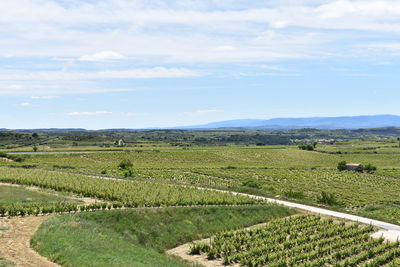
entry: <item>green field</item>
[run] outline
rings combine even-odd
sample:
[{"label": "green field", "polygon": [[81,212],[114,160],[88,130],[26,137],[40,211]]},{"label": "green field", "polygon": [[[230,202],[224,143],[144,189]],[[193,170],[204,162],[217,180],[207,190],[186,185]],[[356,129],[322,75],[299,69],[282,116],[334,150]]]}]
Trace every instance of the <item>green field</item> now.
[{"label": "green field", "polygon": [[36,250],[50,259],[65,266],[183,266],[180,262],[166,257],[162,254],[166,250],[187,242],[208,236],[219,231],[243,227],[267,221],[271,219],[292,214],[288,209],[276,206],[254,206],[252,207],[173,208],[127,211],[100,211],[92,213],[83,213],[75,215],[65,215],[53,218],[45,222],[33,238],[31,243]]},{"label": "green field", "polygon": [[[166,257],[162,254],[166,249],[225,230],[258,222],[261,215],[253,209],[270,209],[264,202],[247,197],[205,189],[217,189],[240,192],[288,200],[364,216],[400,224],[400,149],[394,140],[384,141],[370,140],[317,145],[316,151],[301,150],[296,146],[205,146],[177,147],[157,145],[132,148],[120,148],[128,151],[104,152],[102,147],[80,147],[91,152],[44,154],[13,154],[0,162],[0,182],[40,187],[40,191],[27,190],[19,187],[0,186],[7,191],[0,198],[0,216],[21,216],[45,214],[82,212],[77,214],[54,217],[43,226],[32,242],[39,251],[64,266],[89,266],[89,262],[96,260],[97,266],[125,265],[135,257],[137,266],[173,266],[186,264]],[[197,208],[204,205],[223,206],[237,206],[228,209],[240,209],[245,216],[221,213],[203,215],[215,219],[205,222],[201,220],[193,221],[201,212],[215,207]],[[336,170],[340,161],[360,163],[364,165],[370,163],[378,168],[374,173],[361,173]],[[97,199],[98,203],[86,205],[76,202],[66,202],[64,194]],[[146,238],[132,230],[142,226],[153,227]],[[189,213],[182,214],[167,206],[193,206],[181,209]],[[79,250],[84,250],[85,258],[79,257]],[[317,267],[316,259],[308,258]],[[367,240],[365,244],[371,245],[376,243]],[[198,228],[197,224],[204,224],[204,228]],[[122,248],[115,251],[111,246]],[[184,216],[193,217],[187,221]],[[320,258],[326,260],[328,254]],[[151,208],[145,212],[142,208]],[[318,228],[318,224],[310,230]],[[61,245],[69,249],[61,249]]]},{"label": "green field", "polygon": [[23,187],[19,187],[4,185],[0,185],[0,206],[20,204],[33,204],[40,205],[52,203],[69,202],[74,202],[79,203],[82,201],[68,197],[57,195],[53,192],[43,190],[31,189],[27,189]]},{"label": "green field", "polygon": [[[393,142],[363,141],[356,141],[348,143],[316,146],[318,151],[303,151],[294,146],[243,146],[197,147],[182,148],[165,146],[150,150],[143,148],[128,152],[114,152],[43,154],[17,155],[23,158],[23,162],[1,162],[5,166],[26,166],[34,169],[27,169],[31,176],[40,169],[64,173],[74,179],[75,173],[92,174],[120,178],[140,182],[141,186],[145,182],[159,182],[180,185],[181,184],[230,190],[286,199],[317,205],[324,205],[332,208],[385,220],[396,223],[400,222],[400,218],[398,209],[400,184],[400,165],[398,144]],[[365,164],[371,163],[379,168],[374,174],[347,172],[340,172],[336,169],[337,163],[343,161]],[[130,160],[134,166],[128,171],[118,167],[119,163],[124,160]],[[324,193],[333,197],[329,202],[322,199]],[[2,173],[12,171],[0,167]],[[117,201],[126,201],[126,199],[117,197]],[[104,198],[104,195],[95,194],[96,197]]]}]

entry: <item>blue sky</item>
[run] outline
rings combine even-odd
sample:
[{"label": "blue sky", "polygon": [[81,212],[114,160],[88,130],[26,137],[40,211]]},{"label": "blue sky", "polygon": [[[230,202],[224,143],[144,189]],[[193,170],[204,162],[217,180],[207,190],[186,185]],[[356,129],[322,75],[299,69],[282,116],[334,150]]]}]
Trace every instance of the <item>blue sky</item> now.
[{"label": "blue sky", "polygon": [[386,114],[400,114],[399,106],[400,2],[396,0],[267,0],[253,1],[231,0],[153,0],[15,0],[0,2],[0,128],[80,127],[90,129],[162,127],[197,124],[228,119]]}]

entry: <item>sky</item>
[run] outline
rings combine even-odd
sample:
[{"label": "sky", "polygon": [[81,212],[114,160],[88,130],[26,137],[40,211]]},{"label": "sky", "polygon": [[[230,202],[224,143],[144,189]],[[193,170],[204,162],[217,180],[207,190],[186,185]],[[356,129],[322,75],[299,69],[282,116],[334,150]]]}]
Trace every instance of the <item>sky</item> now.
[{"label": "sky", "polygon": [[399,103],[400,97],[400,1],[393,0],[177,0],[15,0],[0,2],[0,128],[18,129],[25,128],[83,128],[90,129],[166,127],[201,124],[216,121],[251,118],[265,119],[283,117],[340,116],[385,114],[400,115]]}]

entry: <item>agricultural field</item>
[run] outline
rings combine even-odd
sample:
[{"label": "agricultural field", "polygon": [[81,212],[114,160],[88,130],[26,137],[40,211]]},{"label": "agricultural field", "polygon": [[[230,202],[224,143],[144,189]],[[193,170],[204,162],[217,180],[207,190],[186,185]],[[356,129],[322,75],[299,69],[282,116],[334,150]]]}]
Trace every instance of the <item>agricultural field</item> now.
[{"label": "agricultural field", "polygon": [[[399,257],[397,243],[387,243],[382,239],[370,239],[370,234],[379,230],[371,226],[345,222],[309,215],[295,215],[292,219],[270,220],[299,212],[278,206],[243,194],[231,194],[237,192],[291,201],[400,224],[400,151],[395,142],[353,141],[333,144],[319,144],[314,151],[300,150],[297,145],[280,146],[205,146],[175,147],[163,145],[119,148],[83,147],[63,151],[62,147],[49,149],[51,153],[33,153],[30,147],[19,149],[28,153],[0,153],[0,214],[3,219],[37,216],[45,221],[31,240],[32,247],[47,258],[63,266],[90,266],[95,259],[98,266],[188,266],[182,259],[164,255],[166,251],[192,241],[213,236],[211,242],[193,247],[193,252],[231,265],[240,264],[246,266],[322,266],[326,263],[336,266],[354,266],[354,262],[359,265],[374,266],[397,263]],[[375,165],[377,170],[370,173],[339,171],[336,166],[342,161]],[[269,222],[256,231],[242,228],[263,222]],[[240,248],[233,237],[241,239]]]},{"label": "agricultural field", "polygon": [[31,241],[34,248],[50,259],[67,266],[90,266],[95,261],[97,266],[186,266],[183,262],[164,256],[166,250],[187,242],[211,235],[222,230],[235,229],[248,226],[294,213],[283,207],[267,205],[268,206],[238,207],[209,207],[152,209],[129,210],[101,211],[94,213],[82,213],[74,215],[65,215],[53,218],[44,223]]},{"label": "agricultural field", "polygon": [[374,231],[374,227],[341,221],[337,222],[332,219],[324,219],[314,215],[304,215],[270,221],[266,225],[252,229],[225,231],[212,236],[208,243],[196,243],[191,246],[190,255],[205,253],[209,260],[222,259],[225,265],[241,264],[240,266],[348,266],[379,266],[400,261],[400,242],[384,242],[383,238],[374,239],[368,235]]},{"label": "agricultural field", "polygon": [[80,203],[81,201],[70,196],[67,194],[57,194],[57,192],[42,189],[32,188],[27,188],[23,186],[19,186],[5,185],[0,184],[0,205],[26,204],[32,204],[41,205],[51,203],[72,202],[76,203]]},{"label": "agricultural field", "polygon": [[[367,215],[395,223],[400,222],[397,210],[400,202],[399,190],[400,164],[398,143],[390,141],[354,141],[341,144],[319,144],[316,151],[303,151],[294,146],[233,146],[211,147],[187,147],[181,148],[168,146],[150,149],[144,148],[119,152],[95,152],[94,148],[88,153],[28,154],[13,154],[12,157],[21,157],[22,161],[0,162],[1,165],[52,171],[58,173],[94,175],[144,182],[157,182],[180,185],[213,188],[250,193],[258,195],[287,199],[315,205],[323,205],[357,214]],[[373,164],[379,168],[374,174],[365,173],[340,172],[335,168],[340,161],[354,162],[364,164]],[[130,169],[119,168],[119,164],[123,161],[132,162]],[[371,148],[377,148],[376,153],[371,152]],[[336,152],[324,153],[331,150]]]},{"label": "agricultural field", "polygon": [[10,215],[10,211],[15,215],[24,215],[26,212],[35,214],[68,211],[77,211],[85,208],[94,209],[104,209],[128,207],[175,206],[206,205],[225,205],[254,204],[261,201],[244,196],[236,196],[228,193],[222,194],[214,191],[198,189],[194,187],[186,187],[163,183],[147,181],[143,182],[128,180],[108,179],[104,179],[76,174],[58,172],[36,169],[31,170],[1,167],[0,170],[0,182],[36,186],[63,192],[69,192],[77,194],[83,197],[90,197],[105,201],[110,201],[113,203],[100,203],[89,206],[80,206],[77,204],[61,203],[51,204],[47,203],[45,208],[40,206],[30,205],[27,207],[22,204],[20,206],[14,205],[10,205],[0,206],[0,216]]}]

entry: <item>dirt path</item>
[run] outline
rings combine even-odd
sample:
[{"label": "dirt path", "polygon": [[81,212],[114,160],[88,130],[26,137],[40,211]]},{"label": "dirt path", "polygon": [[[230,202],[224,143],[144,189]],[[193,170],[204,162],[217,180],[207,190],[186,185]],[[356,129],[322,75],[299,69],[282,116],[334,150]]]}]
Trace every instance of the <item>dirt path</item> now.
[{"label": "dirt path", "polygon": [[206,243],[210,241],[209,237],[208,239],[206,239],[200,240],[182,245],[167,251],[166,254],[172,256],[178,257],[187,262],[191,262],[194,266],[201,265],[199,266],[216,267],[220,267],[224,266],[222,259],[210,260],[207,259],[207,255],[203,253],[200,255],[189,255],[190,247],[191,243],[198,243],[196,242]]},{"label": "dirt path", "polygon": [[0,254],[7,260],[13,263],[17,266],[26,267],[54,267],[59,266],[40,255],[30,247],[30,239],[43,222],[51,216],[40,216],[38,217],[14,218],[0,220],[0,224],[8,228],[8,229],[0,233]]},{"label": "dirt path", "polygon": [[[207,259],[207,255],[203,253],[200,255],[189,255],[190,248],[191,244],[196,243],[206,243],[210,242],[210,238],[205,238],[207,239],[198,240],[184,244],[175,248],[171,249],[167,251],[166,252],[167,255],[178,257],[184,260],[184,261],[189,262],[195,265],[196,266],[198,265],[210,267],[220,267],[225,266],[222,259],[209,260]],[[254,229],[265,226],[268,223],[262,223],[251,226],[243,228],[247,230]],[[236,264],[232,265],[229,266],[233,267],[238,267],[239,265],[240,264]],[[292,216],[296,216],[298,215],[294,215]]]}]

